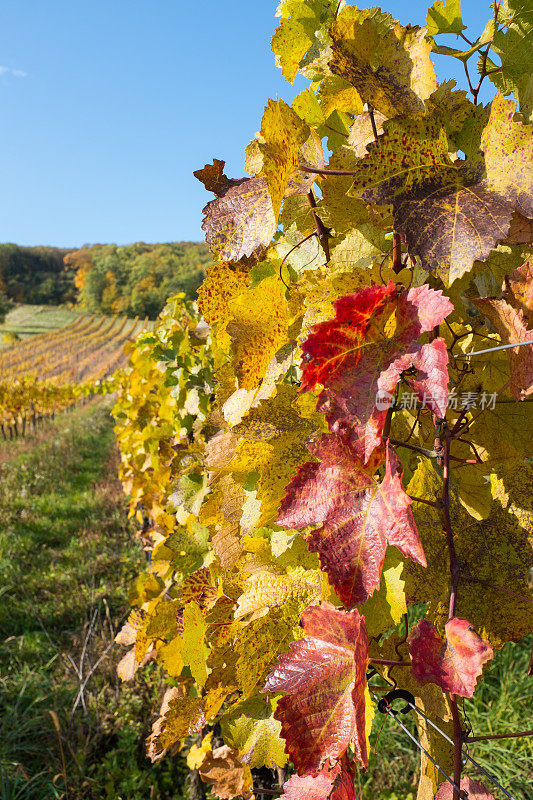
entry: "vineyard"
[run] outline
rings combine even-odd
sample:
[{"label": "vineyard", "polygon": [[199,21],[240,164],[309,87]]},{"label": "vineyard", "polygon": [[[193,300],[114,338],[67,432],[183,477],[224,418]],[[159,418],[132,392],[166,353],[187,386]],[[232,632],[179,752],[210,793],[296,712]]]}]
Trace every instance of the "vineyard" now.
[{"label": "vineyard", "polygon": [[44,419],[68,408],[93,394],[104,394],[112,389],[111,378],[127,361],[124,349],[126,343],[137,335],[145,324],[135,319],[82,315],[64,328],[14,343],[0,350],[0,429],[4,439],[23,434]]},{"label": "vineyard", "polygon": [[[247,178],[229,178],[217,157],[194,174],[214,197],[205,205],[203,226],[213,259],[194,305],[173,297],[151,332],[138,338],[120,383],[114,415],[121,454],[120,475],[150,561],[130,589],[131,615],[115,640],[126,649],[117,669],[123,681],[133,681],[144,666],[155,661],[167,677],[160,710],[146,743],[153,763],[182,751],[191,771],[191,797],[245,798],[278,796],[285,800],[355,800],[368,770],[380,762],[379,732],[388,719],[420,754],[417,800],[525,798],[533,761],[532,729],[500,726],[491,708],[471,722],[497,653],[532,633],[533,435],[532,108],[526,53],[531,39],[531,9],[521,0],[494,3],[482,32],[466,34],[458,2],[434,2],[425,27],[403,26],[386,13],[331,0],[292,0],[280,3],[272,49],[287,81],[303,76],[310,84],[291,102],[268,100],[258,133],[245,150]],[[469,92],[436,78],[433,55],[448,56],[464,65]],[[524,768],[510,779],[499,767],[507,758]],[[478,102],[481,86],[494,97],[485,107]],[[486,760],[477,754],[487,741],[495,746]],[[532,694],[524,668],[524,702]],[[450,33],[461,37],[460,48],[449,46]]]}]

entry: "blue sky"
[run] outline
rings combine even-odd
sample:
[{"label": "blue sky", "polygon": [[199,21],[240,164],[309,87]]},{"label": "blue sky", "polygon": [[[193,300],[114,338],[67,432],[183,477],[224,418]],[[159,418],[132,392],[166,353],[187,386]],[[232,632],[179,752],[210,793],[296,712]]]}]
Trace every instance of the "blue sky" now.
[{"label": "blue sky", "polygon": [[[290,102],[306,82],[290,86],[275,66],[269,40],[278,22],[274,15],[278,0],[204,0],[200,3],[177,0],[0,0],[0,101],[3,121],[0,130],[0,240],[29,245],[46,244],[71,247],[97,242],[202,240],[201,209],[211,197],[191,174],[214,157],[226,159],[228,176],[243,176],[243,150],[259,127],[267,98],[279,96]],[[425,23],[426,6],[409,0],[389,0],[381,5],[404,23]],[[490,13],[488,0],[463,0],[463,18],[477,36]],[[436,60],[439,79],[450,77],[451,58]],[[460,69],[452,75],[464,83]],[[376,3],[359,3],[359,7],[369,7]]]}]

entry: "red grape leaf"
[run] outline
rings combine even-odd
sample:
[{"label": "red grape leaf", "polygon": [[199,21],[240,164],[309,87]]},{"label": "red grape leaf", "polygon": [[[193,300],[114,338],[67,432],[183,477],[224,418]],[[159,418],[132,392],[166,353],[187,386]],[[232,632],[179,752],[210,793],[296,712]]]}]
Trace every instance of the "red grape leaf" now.
[{"label": "red grape leaf", "polygon": [[346,765],[346,756],[331,769],[326,765],[318,775],[301,777],[296,774],[284,783],[284,793],[279,800],[356,800],[353,777]]},{"label": "red grape leaf", "polygon": [[477,679],[482,672],[483,664],[494,656],[490,645],[479,636],[467,620],[454,617],[445,624],[446,641],[442,640],[432,623],[423,618],[412,630],[408,639],[414,677],[422,686],[426,683],[435,683],[445,691],[465,697],[472,697]]},{"label": "red grape leaf", "polygon": [[279,701],[274,717],[282,723],[282,735],[286,741],[286,750],[299,775],[317,775],[328,759],[337,760],[344,755],[349,745],[353,745],[356,759],[366,768],[368,760],[365,726],[365,687],[368,647],[368,640],[364,619],[356,609],[350,612],[341,611],[326,602],[306,610],[301,619],[306,638],[292,643],[289,652],[280,656],[278,664],[268,677],[263,691],[286,692],[285,696]]},{"label": "red grape leaf", "polygon": [[346,440],[339,436],[325,434],[308,446],[311,453],[320,459],[320,463],[308,462],[302,465],[288,487],[277,522],[284,526],[298,528],[313,524],[321,524],[320,528],[312,532],[307,540],[309,551],[319,553],[321,564],[343,603],[348,608],[366,600],[379,585],[387,543],[395,546],[405,555],[425,566],[426,561],[410,508],[411,501],[403,489],[401,479],[401,464],[395,453],[387,445],[385,478],[380,484],[373,476],[377,463],[378,454],[369,465],[364,465]]},{"label": "red grape leaf", "polygon": [[302,389],[312,389],[319,382],[326,387],[320,399],[319,408],[325,412],[331,428],[340,432],[349,428],[353,447],[365,462],[379,444],[387,410],[402,372],[412,367],[417,371],[411,386],[423,402],[442,418],[445,414],[448,393],[447,354],[443,339],[421,346],[416,341],[420,335],[433,329],[454,309],[451,302],[439,292],[423,286],[404,292],[391,281],[387,286],[372,285],[354,294],[343,297],[335,302],[335,317],[317,325],[303,344]]},{"label": "red grape leaf", "polygon": [[377,354],[378,364],[374,352],[364,356],[356,369],[348,373],[332,387],[327,386],[320,396],[317,409],[325,414],[331,430],[339,433],[348,432],[353,450],[365,463],[380,444],[388,409],[393,401],[394,392],[402,373],[411,368],[416,370],[415,376],[404,378],[422,404],[433,411],[440,417],[445,417],[448,394],[448,355],[446,345],[442,337],[424,345],[414,344],[402,355],[392,359],[388,365],[384,350]]},{"label": "red grape leaf", "polygon": [[[495,800],[494,796],[486,788],[483,783],[472,779],[467,776],[461,777],[460,788],[467,792],[469,800]],[[437,792],[435,796],[435,800],[452,800],[453,796],[453,786],[447,780],[440,784]]]}]

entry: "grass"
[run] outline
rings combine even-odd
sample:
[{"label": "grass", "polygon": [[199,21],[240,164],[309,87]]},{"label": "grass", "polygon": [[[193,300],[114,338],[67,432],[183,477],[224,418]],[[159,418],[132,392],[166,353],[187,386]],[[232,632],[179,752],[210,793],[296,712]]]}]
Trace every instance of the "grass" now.
[{"label": "grass", "polygon": [[81,312],[65,306],[37,305],[18,305],[7,314],[4,324],[0,324],[0,347],[5,346],[3,339],[4,334],[14,334],[21,339],[27,338],[31,336],[46,333],[66,326],[80,316]]},{"label": "grass", "polygon": [[161,677],[152,664],[131,686],[120,687],[114,666],[120,654],[112,639],[128,614],[127,586],[143,562],[143,554],[127,524],[124,499],[116,475],[116,457],[109,411],[101,402],[60,417],[29,451],[21,451],[0,466],[0,799],[46,800],[60,797],[83,800],[178,800],[184,772],[177,759],[153,767],[144,756],[144,740],[149,731],[150,717],[161,695]]}]

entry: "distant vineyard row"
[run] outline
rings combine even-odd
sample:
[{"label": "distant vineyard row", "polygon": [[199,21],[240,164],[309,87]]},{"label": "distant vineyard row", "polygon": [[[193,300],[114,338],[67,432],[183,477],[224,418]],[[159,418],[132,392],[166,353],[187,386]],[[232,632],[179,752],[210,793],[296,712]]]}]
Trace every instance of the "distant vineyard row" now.
[{"label": "distant vineyard row", "polygon": [[105,394],[114,389],[112,375],[125,365],[127,358],[124,348],[126,342],[133,339],[147,324],[147,320],[88,315],[81,316],[72,323],[56,331],[13,344],[0,352],[0,431],[4,439],[24,434],[44,419],[68,408],[93,394]]}]

